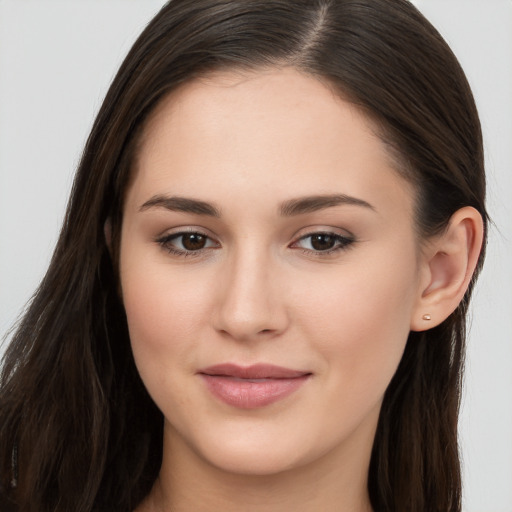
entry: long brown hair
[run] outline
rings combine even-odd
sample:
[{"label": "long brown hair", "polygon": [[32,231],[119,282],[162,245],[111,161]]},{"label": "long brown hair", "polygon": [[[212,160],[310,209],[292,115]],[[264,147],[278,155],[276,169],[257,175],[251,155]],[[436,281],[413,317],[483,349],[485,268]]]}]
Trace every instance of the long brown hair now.
[{"label": "long brown hair", "polygon": [[[60,237],[48,270],[6,352],[0,382],[0,491],[23,512],[50,512],[132,511],[149,491],[159,471],[162,452],[162,416],[145,391],[132,358],[124,311],[118,296],[116,275],[123,200],[139,138],[148,115],[165,95],[180,84],[219,69],[256,69],[263,66],[293,66],[327,83],[371,117],[396,161],[396,170],[417,187],[416,220],[419,236],[428,237],[443,230],[453,212],[465,205],[474,206],[487,221],[484,201],[485,187],[481,130],[471,91],[456,58],[431,24],[407,0],[171,0],[145,29],[128,54],[112,84],[97,117],[80,162]],[[374,511],[460,511],[461,487],[457,424],[464,351],[466,314],[475,276],[463,300],[455,312],[440,326],[422,333],[411,332],[403,358],[384,397],[369,470],[369,492]],[[103,229],[108,218],[112,229],[113,255],[107,249]]]}]

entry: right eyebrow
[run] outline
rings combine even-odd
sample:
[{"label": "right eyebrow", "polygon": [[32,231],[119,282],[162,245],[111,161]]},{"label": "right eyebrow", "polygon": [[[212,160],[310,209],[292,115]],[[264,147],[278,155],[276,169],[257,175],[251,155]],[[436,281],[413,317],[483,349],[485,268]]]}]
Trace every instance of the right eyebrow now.
[{"label": "right eyebrow", "polygon": [[156,195],[151,198],[142,205],[139,209],[139,211],[144,211],[150,208],[164,208],[168,210],[210,216],[218,218],[221,216],[219,209],[207,202],[194,199],[176,196],[170,196]]}]

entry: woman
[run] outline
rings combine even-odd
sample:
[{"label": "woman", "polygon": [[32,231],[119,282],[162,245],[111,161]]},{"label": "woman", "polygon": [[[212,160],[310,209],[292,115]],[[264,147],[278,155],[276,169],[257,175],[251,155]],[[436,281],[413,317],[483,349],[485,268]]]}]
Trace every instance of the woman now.
[{"label": "woman", "polygon": [[441,37],[413,6],[404,1],[252,1],[174,0],[161,10],[132,48],[110,89],[93,128],[78,171],[61,236],[47,274],[7,352],[2,375],[0,445],[3,495],[18,510],[138,510],[305,510],[404,511],[460,510],[460,473],[456,431],[468,301],[483,257],[486,222],[482,141],[476,109],[462,70]]}]

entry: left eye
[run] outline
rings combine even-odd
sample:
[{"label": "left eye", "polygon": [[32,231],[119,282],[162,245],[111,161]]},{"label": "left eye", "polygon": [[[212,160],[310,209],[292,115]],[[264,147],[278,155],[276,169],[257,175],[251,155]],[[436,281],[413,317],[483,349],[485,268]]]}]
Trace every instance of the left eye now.
[{"label": "left eye", "polygon": [[344,248],[352,243],[353,239],[333,233],[319,233],[310,234],[299,239],[295,244],[296,245],[303,249],[314,252],[329,252]]}]

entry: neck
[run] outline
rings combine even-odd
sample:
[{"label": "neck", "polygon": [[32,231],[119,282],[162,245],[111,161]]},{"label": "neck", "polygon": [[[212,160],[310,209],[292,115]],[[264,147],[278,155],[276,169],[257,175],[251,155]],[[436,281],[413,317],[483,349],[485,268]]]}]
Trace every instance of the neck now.
[{"label": "neck", "polygon": [[263,503],[265,512],[280,512],[287,510],[306,512],[372,512],[367,489],[367,478],[371,449],[362,454],[359,448],[352,446],[344,455],[344,462],[340,465],[340,453],[331,452],[309,464],[270,475],[238,474],[226,471],[210,464],[193,451],[178,437],[167,428],[164,437],[164,459],[160,474],[149,496],[136,512],[209,512],[216,509],[225,512],[261,512]]}]

